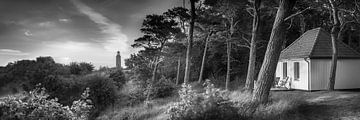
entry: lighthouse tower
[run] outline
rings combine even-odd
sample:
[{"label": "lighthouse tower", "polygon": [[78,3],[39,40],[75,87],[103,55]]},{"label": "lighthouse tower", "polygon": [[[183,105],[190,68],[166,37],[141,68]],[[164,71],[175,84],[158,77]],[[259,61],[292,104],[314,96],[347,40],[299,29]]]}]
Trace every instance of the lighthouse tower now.
[{"label": "lighthouse tower", "polygon": [[121,58],[120,51],[117,51],[116,60],[116,67],[117,69],[121,69]]}]

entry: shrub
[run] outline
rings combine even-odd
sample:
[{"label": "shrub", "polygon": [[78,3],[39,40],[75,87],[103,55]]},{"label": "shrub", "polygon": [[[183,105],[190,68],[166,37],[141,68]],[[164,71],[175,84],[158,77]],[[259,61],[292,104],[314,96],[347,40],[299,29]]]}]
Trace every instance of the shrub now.
[{"label": "shrub", "polygon": [[87,75],[89,76],[85,76],[82,81],[86,83],[86,86],[90,88],[91,90],[89,98],[93,101],[94,108],[91,112],[91,113],[90,117],[93,118],[97,117],[102,110],[103,110],[110,105],[113,105],[116,100],[116,89],[113,83],[113,81],[108,78],[104,76],[98,75]]},{"label": "shrub", "polygon": [[82,74],[82,75],[91,73],[94,69],[94,66],[90,63],[83,62],[79,63],[75,62],[71,62],[69,66],[70,72],[71,74],[78,75]]},{"label": "shrub", "polygon": [[112,71],[109,76],[109,78],[113,80],[115,84],[118,88],[121,88],[123,84],[124,85],[126,83],[125,74],[121,71],[123,70],[117,69],[119,70]]},{"label": "shrub", "polygon": [[139,103],[144,100],[145,100],[146,96],[146,82],[142,80],[139,79],[139,75],[133,75],[135,76],[131,76],[129,81],[127,82],[126,83],[122,90],[122,93],[126,96],[127,96],[129,100],[128,101],[130,105],[137,104],[135,103]]},{"label": "shrub", "polygon": [[24,120],[71,120],[86,120],[88,116],[89,110],[92,108],[91,101],[87,99],[89,91],[89,89],[86,90],[82,96],[83,98],[73,102],[75,103],[71,107],[65,106],[57,102],[57,99],[48,99],[49,95],[46,93],[44,88],[41,89],[37,88],[36,89],[27,93],[20,94],[6,97],[0,99],[0,119],[9,120],[7,119]]},{"label": "shrub", "polygon": [[[130,79],[125,85],[122,90],[122,93],[126,96],[128,97],[129,101],[128,101],[130,105],[139,104],[137,103],[143,102],[146,98],[149,91],[150,93],[150,97],[153,98],[162,98],[167,97],[173,95],[173,94],[176,89],[176,85],[170,80],[163,77],[158,81],[152,84],[154,85],[149,85],[150,83],[144,81],[139,78],[139,75],[135,75],[130,78]],[[147,88],[150,87],[152,88]]]},{"label": "shrub", "polygon": [[73,117],[71,118],[78,120],[87,120],[88,117],[91,109],[92,109],[93,106],[91,105],[89,105],[93,102],[89,99],[88,98],[90,95],[90,89],[88,88],[86,88],[85,92],[81,94],[81,99],[78,100],[73,102],[72,107],[71,105],[71,110],[73,113]]},{"label": "shrub", "polygon": [[233,107],[232,102],[231,102],[224,96],[224,92],[219,89],[215,88],[213,84],[212,84],[208,81],[206,81],[204,85],[206,85],[204,93],[198,93],[192,89],[191,85],[184,84],[183,83],[182,88],[179,92],[180,97],[180,101],[175,103],[171,106],[169,108],[167,112],[169,115],[169,119],[174,120],[194,120],[205,119],[212,120],[221,119],[228,120],[235,119],[239,119],[240,117],[237,113],[237,108]]},{"label": "shrub", "polygon": [[173,94],[176,89],[176,85],[169,79],[167,79],[163,76],[162,78],[153,85],[153,88],[151,93],[151,97],[154,98],[162,98],[167,97],[173,95]]},{"label": "shrub", "polygon": [[50,98],[58,98],[59,101],[58,102],[65,105],[71,105],[74,100],[80,99],[80,96],[82,92],[86,87],[82,82],[77,80],[78,78],[74,76],[69,78],[67,78],[59,76],[53,76],[49,75],[49,76],[45,78],[44,82],[42,83],[42,87],[46,88],[47,92],[50,96]]}]

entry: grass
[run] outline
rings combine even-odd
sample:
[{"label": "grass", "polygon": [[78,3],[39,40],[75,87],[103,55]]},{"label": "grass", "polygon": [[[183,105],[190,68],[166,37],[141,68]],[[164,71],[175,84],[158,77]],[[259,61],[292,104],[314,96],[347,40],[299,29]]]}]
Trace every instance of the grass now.
[{"label": "grass", "polygon": [[121,108],[113,109],[108,109],[107,112],[98,118],[100,120],[164,120],[168,118],[166,113],[165,115],[165,112],[168,108],[170,104],[177,100],[177,96],[172,96],[170,97],[153,100],[149,102],[145,103],[142,103],[134,106]]},{"label": "grass", "polygon": [[360,119],[360,91],[356,90],[357,91],[335,91],[331,92],[327,91],[307,92],[302,91],[280,92],[272,92],[272,96],[277,96],[277,97],[285,95],[288,98],[295,98],[295,96],[301,97],[307,103],[305,104],[304,104],[298,108],[298,112],[297,114],[302,116],[302,119],[313,120],[331,120],[346,119],[355,120]]},{"label": "grass", "polygon": [[[325,91],[310,92],[302,91],[272,91],[270,95],[271,100],[268,104],[264,104],[257,107],[255,111],[248,119],[261,120],[286,120],[290,119],[295,120],[321,120],[344,119],[360,119],[360,91],[335,91],[331,92]],[[143,103],[130,107],[121,107],[107,110],[103,115],[98,118],[100,120],[119,120],[126,119],[133,120],[164,120],[168,118],[168,116],[165,112],[171,104],[178,100],[178,96],[176,95],[170,97],[153,100],[147,103]],[[246,108],[249,104],[251,100],[251,95],[245,92],[239,90],[228,92],[230,101],[241,104],[236,104],[240,109],[237,114],[249,115],[249,114]],[[201,93],[202,86],[197,83],[193,83],[194,88]]]}]

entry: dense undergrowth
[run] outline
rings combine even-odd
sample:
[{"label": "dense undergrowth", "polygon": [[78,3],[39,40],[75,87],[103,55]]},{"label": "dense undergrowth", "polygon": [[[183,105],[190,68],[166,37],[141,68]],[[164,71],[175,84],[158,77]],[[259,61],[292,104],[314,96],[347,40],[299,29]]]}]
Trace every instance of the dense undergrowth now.
[{"label": "dense undergrowth", "polygon": [[88,99],[90,90],[86,89],[84,93],[82,94],[81,99],[74,101],[71,106],[66,106],[59,103],[57,99],[50,99],[48,94],[46,93],[44,88],[40,89],[41,88],[37,88],[32,91],[6,97],[0,98],[0,119],[3,120],[87,120],[91,109],[93,108],[92,101]]},{"label": "dense undergrowth", "polygon": [[209,81],[205,82],[203,87],[198,87],[201,85],[195,84],[183,84],[181,88],[178,89],[178,94],[174,94],[170,96],[162,98],[156,98],[150,101],[144,101],[134,105],[128,106],[120,106],[106,110],[101,116],[96,119],[101,120],[172,120],[216,120],[220,119],[225,120],[271,120],[304,119],[305,117],[301,112],[301,107],[307,105],[307,103],[299,97],[293,96],[287,96],[273,95],[268,103],[256,106],[252,103],[250,93],[238,91],[225,91],[215,87]]},{"label": "dense undergrowth", "polygon": [[[30,92],[2,98],[0,103],[1,119],[18,119],[22,120],[29,119],[61,119],[65,120],[74,119],[120,120],[203,120],[216,120],[220,119],[225,120],[237,120],[241,119],[246,120],[273,120],[304,119],[305,117],[301,112],[301,107],[308,105],[301,97],[292,96],[271,95],[271,100],[267,104],[263,104],[256,106],[251,102],[251,94],[239,90],[233,91],[226,91],[215,87],[210,81],[206,81],[202,86],[198,83],[190,84],[183,84],[180,89],[174,85],[171,80],[163,78],[159,82],[155,83],[151,93],[151,100],[147,101],[144,99],[147,94],[146,84],[133,78],[123,84],[121,89],[117,89],[110,87],[111,83],[101,76],[87,76],[82,79],[86,80],[90,89],[86,89],[81,98],[73,102],[69,107],[59,102],[57,98],[53,98],[42,90],[36,89]],[[175,92],[177,89],[178,93]]]}]

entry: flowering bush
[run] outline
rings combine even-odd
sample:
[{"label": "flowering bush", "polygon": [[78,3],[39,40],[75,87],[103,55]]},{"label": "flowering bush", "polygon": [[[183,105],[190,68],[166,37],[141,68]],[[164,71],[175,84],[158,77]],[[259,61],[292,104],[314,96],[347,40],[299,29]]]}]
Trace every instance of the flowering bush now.
[{"label": "flowering bush", "polygon": [[203,93],[199,93],[195,92],[191,86],[192,85],[184,84],[183,83],[182,88],[179,92],[180,97],[180,101],[175,103],[168,108],[167,114],[169,114],[169,119],[174,120],[187,120],[210,119],[226,119],[224,120],[238,119],[241,117],[237,115],[237,110],[227,98],[224,93],[226,92],[219,89],[215,88],[213,84],[212,84],[208,81],[207,81],[203,84],[207,87],[205,87],[205,92]]},{"label": "flowering bush", "polygon": [[46,93],[44,88],[37,88],[34,90],[26,93],[0,98],[0,119],[3,120],[13,119],[20,120],[83,120],[87,119],[88,113],[92,107],[91,102],[87,99],[89,91],[89,89],[86,90],[82,96],[83,98],[77,101],[74,101],[74,103],[71,107],[65,106],[59,103],[56,98],[54,99],[49,99],[49,95]]},{"label": "flowering bush", "polygon": [[92,102],[90,99],[88,99],[90,95],[89,96],[90,90],[91,89],[87,88],[86,89],[83,94],[82,92],[81,99],[78,100],[73,102],[72,107],[71,105],[71,110],[73,114],[72,117],[72,119],[79,120],[86,120],[88,118],[90,111],[93,107]]}]

